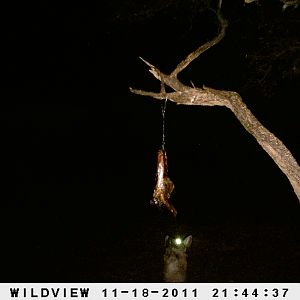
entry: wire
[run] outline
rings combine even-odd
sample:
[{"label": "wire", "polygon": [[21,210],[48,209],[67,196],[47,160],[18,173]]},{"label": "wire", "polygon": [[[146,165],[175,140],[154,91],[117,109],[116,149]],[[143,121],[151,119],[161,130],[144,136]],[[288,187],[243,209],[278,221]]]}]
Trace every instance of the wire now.
[{"label": "wire", "polygon": [[166,109],[167,101],[167,97],[166,97],[164,102],[161,107],[162,109],[162,150],[165,150],[165,117]]}]

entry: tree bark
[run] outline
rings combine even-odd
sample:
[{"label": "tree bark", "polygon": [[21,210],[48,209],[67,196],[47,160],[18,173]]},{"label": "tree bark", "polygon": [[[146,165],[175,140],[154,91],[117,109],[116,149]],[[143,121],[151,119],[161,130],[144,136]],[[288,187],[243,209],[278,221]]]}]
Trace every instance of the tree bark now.
[{"label": "tree bark", "polygon": [[[247,107],[238,93],[231,91],[218,90],[206,87],[200,88],[187,86],[181,83],[177,78],[178,73],[184,69],[196,58],[202,53],[218,43],[225,35],[225,31],[227,26],[227,22],[222,17],[219,11],[216,13],[221,25],[221,29],[218,35],[212,40],[199,47],[180,62],[170,75],[163,74],[160,70],[143,59],[142,60],[150,67],[150,71],[154,77],[161,81],[161,91],[158,93],[129,88],[131,92],[137,94],[145,96],[149,96],[156,99],[163,100],[168,99],[178,104],[189,105],[218,106],[224,106],[230,109],[238,119],[243,126],[256,140],[260,145],[270,156],[289,180],[300,203],[300,168],[297,162],[291,153],[280,139],[279,139],[259,122]],[[175,91],[166,93],[165,85],[170,87]]]}]

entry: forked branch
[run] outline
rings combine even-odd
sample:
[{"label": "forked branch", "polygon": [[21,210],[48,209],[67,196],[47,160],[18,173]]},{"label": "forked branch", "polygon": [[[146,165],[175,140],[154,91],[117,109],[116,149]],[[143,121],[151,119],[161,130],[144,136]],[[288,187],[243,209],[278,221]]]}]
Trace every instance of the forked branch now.
[{"label": "forked branch", "polygon": [[[157,79],[161,81],[163,87],[159,93],[151,92],[130,88],[131,92],[137,94],[154,98],[160,100],[168,99],[178,104],[191,105],[216,106],[224,106],[230,109],[238,119],[243,126],[257,141],[261,146],[269,155],[287,177],[291,184],[300,202],[300,168],[297,162],[291,153],[283,143],[283,142],[261,124],[243,102],[241,97],[237,92],[218,90],[206,87],[200,88],[186,86],[177,79],[177,75],[202,53],[221,41],[225,34],[227,23],[218,10],[217,14],[221,27],[218,35],[210,41],[199,47],[178,64],[176,68],[168,75],[164,74],[157,68],[148,62],[142,59],[150,68],[150,73]],[[166,93],[163,85],[171,87],[174,91]],[[220,0],[219,9],[221,3]]]}]

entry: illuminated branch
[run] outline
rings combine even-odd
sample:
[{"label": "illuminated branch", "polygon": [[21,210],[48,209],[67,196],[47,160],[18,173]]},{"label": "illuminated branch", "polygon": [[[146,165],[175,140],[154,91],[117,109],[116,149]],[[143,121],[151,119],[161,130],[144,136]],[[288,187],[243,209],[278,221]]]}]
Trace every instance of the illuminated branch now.
[{"label": "illuminated branch", "polygon": [[189,105],[218,106],[224,106],[231,110],[243,126],[256,140],[269,155],[287,177],[291,184],[300,202],[300,168],[297,162],[291,153],[280,140],[260,123],[243,102],[241,97],[237,92],[218,90],[206,87],[200,88],[186,86],[177,79],[177,74],[187,67],[190,63],[202,53],[218,43],[225,35],[225,31],[228,23],[223,19],[220,13],[217,13],[221,26],[219,34],[212,40],[199,47],[182,61],[181,61],[170,75],[163,74],[160,70],[148,62],[142,59],[150,68],[150,73],[157,79],[162,82],[162,86],[167,85],[175,91],[167,93],[162,88],[160,93],[150,92],[130,88],[131,92],[139,95],[148,96],[160,100],[168,99],[178,104]]},{"label": "illuminated branch", "polygon": [[212,40],[207,42],[203,45],[199,46],[196,50],[189,54],[185,59],[180,62],[171,74],[170,76],[172,77],[176,77],[178,73],[182,71],[184,69],[194,60],[204,52],[221,41],[225,35],[226,29],[228,24],[226,20],[222,17],[220,10],[217,12],[217,16],[220,23],[221,27],[219,34]]}]

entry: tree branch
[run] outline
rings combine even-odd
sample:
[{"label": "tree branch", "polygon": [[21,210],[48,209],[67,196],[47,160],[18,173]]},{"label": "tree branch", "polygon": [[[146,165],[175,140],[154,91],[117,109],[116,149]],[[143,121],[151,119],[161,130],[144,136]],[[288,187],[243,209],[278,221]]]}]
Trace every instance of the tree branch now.
[{"label": "tree branch", "polygon": [[[291,153],[286,147],[283,142],[261,124],[243,102],[241,97],[237,92],[218,90],[206,87],[200,88],[190,87],[183,84],[177,79],[177,74],[185,68],[196,58],[202,53],[218,43],[225,35],[225,31],[228,23],[221,17],[221,14],[217,13],[219,19],[221,24],[221,30],[217,37],[201,46],[196,49],[195,51],[188,55],[186,59],[179,63],[173,72],[169,75],[164,74],[157,68],[148,62],[142,59],[150,68],[150,73],[162,83],[161,93],[149,92],[130,88],[131,92],[139,95],[148,96],[159,100],[168,99],[178,104],[191,105],[216,106],[224,106],[230,109],[238,119],[243,126],[256,140],[269,155],[287,177],[291,184],[300,202],[300,168],[297,162]],[[171,87],[175,92],[165,93],[164,85]]]},{"label": "tree branch", "polygon": [[221,41],[225,35],[226,29],[228,25],[228,23],[223,17],[219,9],[217,13],[216,13],[221,26],[221,28],[218,35],[212,40],[207,42],[203,45],[199,46],[196,50],[189,54],[185,59],[180,62],[171,74],[171,77],[176,77],[178,74],[180,72],[187,67],[190,63],[207,50]]}]

